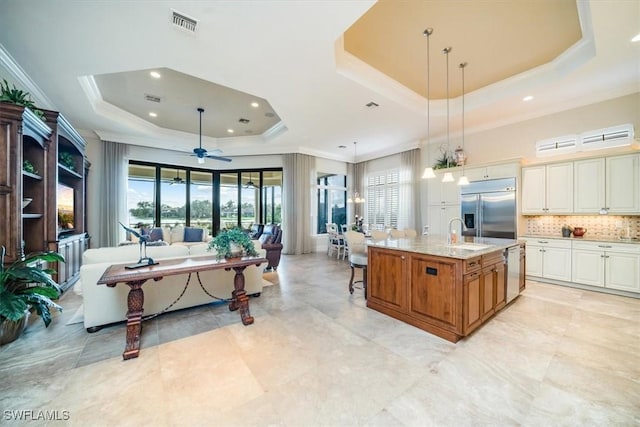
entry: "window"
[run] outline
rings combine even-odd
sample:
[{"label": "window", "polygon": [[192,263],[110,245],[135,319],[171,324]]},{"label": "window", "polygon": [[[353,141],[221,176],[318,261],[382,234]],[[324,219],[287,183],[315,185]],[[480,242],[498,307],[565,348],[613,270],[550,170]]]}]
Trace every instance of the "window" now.
[{"label": "window", "polygon": [[202,227],[208,229],[210,234],[214,233],[212,229],[213,207],[213,174],[209,172],[191,171],[190,176],[190,212],[189,217],[191,226]]},{"label": "window", "polygon": [[186,225],[186,202],[187,198],[186,185],[186,171],[180,169],[166,168],[162,167],[160,171],[160,226],[171,226]]},{"label": "window", "polygon": [[128,224],[131,228],[141,225],[148,227],[155,224],[155,209],[156,205],[155,200],[156,168],[153,166],[147,166],[130,164],[128,174],[127,202]]},{"label": "window", "polygon": [[326,233],[326,223],[347,224],[346,201],[347,197],[346,180],[346,176],[332,174],[318,173],[317,184],[318,188],[317,199],[318,214],[317,215],[317,233],[322,234]]},{"label": "window", "polygon": [[171,226],[182,225],[202,227],[208,230],[213,236],[219,229],[238,227],[248,229],[254,223],[281,223],[282,183],[282,169],[275,169],[244,171],[217,171],[131,161],[129,165],[128,178],[128,224],[135,227],[140,224],[147,226]]},{"label": "window", "polygon": [[281,218],[282,196],[282,171],[265,171],[263,174],[262,189],[263,193],[262,200],[263,205],[262,208],[264,223],[267,224],[271,223],[280,224],[282,220]]},{"label": "window", "polygon": [[399,171],[395,169],[374,174],[367,177],[366,198],[366,215],[365,222],[375,229],[398,228],[399,204]]}]

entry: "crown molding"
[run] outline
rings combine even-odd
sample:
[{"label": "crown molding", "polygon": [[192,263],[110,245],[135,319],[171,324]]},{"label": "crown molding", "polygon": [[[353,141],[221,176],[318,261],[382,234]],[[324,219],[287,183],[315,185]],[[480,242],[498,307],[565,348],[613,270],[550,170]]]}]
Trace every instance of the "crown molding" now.
[{"label": "crown molding", "polygon": [[50,110],[58,111],[58,109],[55,105],[45,94],[20,65],[15,60],[0,42],[0,67],[4,68],[12,79],[20,86],[30,93],[29,94],[34,102],[38,107]]}]

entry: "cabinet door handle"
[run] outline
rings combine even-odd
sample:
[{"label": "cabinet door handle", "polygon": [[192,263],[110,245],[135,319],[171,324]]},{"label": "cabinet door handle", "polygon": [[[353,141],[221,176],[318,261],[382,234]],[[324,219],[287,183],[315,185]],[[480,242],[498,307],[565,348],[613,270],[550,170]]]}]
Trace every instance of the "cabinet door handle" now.
[{"label": "cabinet door handle", "polygon": [[549,243],[547,242],[549,241],[545,241],[539,240],[538,243],[545,244]]},{"label": "cabinet door handle", "polygon": [[405,260],[405,256],[401,256],[401,260]]},{"label": "cabinet door handle", "polygon": [[598,245],[598,247],[605,248],[612,248],[612,246],[608,245]]}]

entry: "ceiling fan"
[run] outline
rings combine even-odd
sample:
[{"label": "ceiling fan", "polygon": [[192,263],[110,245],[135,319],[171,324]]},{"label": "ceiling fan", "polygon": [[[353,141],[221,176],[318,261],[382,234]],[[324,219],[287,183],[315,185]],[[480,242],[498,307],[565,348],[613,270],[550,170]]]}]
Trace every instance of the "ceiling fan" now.
[{"label": "ceiling fan", "polygon": [[172,178],[169,183],[169,185],[180,184],[184,183],[184,179],[181,178],[179,174],[179,170],[177,170],[176,173],[177,173],[176,177]]},{"label": "ceiling fan", "polygon": [[221,156],[219,155],[223,152],[221,150],[217,149],[212,152],[208,152],[206,149],[202,148],[202,114],[205,110],[201,107],[196,110],[199,112],[200,119],[199,136],[199,147],[193,149],[193,153],[192,156],[196,156],[199,164],[203,164],[205,162],[205,158],[209,158],[222,161],[229,162],[233,161],[230,158]]},{"label": "ceiling fan", "polygon": [[250,171],[250,176],[249,180],[244,186],[244,188],[250,188],[255,189],[259,187],[252,181],[252,174]]}]

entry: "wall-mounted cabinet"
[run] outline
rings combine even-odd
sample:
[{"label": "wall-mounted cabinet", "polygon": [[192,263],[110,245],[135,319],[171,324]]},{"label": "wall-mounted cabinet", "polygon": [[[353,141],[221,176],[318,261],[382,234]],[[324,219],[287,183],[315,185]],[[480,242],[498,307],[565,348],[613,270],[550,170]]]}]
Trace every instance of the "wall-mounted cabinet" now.
[{"label": "wall-mounted cabinet", "polygon": [[636,154],[574,161],[574,213],[603,214],[638,214],[640,210],[640,155]]},{"label": "wall-mounted cabinet", "polygon": [[522,168],[522,189],[521,202],[522,206],[521,210],[522,214],[538,215],[541,214],[567,214],[573,212],[573,199],[572,195],[573,187],[573,162],[560,163],[528,167]]},{"label": "wall-mounted cabinet", "polygon": [[464,173],[467,177],[469,181],[477,181],[494,179],[518,177],[520,170],[520,165],[516,162],[510,162],[512,163],[497,164],[478,167],[465,168]]}]

